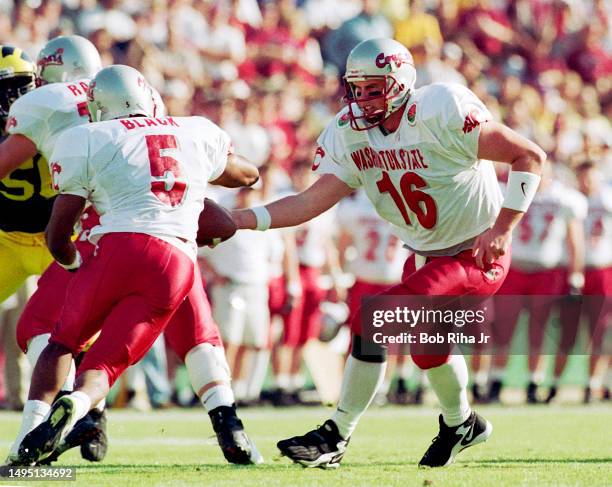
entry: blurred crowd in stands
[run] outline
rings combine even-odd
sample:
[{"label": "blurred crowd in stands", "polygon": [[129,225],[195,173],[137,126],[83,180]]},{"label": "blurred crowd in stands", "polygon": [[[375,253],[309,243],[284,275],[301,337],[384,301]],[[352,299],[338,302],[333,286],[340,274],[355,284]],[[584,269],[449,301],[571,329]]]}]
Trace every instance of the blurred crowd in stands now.
[{"label": "blurred crowd in stands", "polygon": [[90,37],[108,63],[125,63],[140,69],[165,97],[171,115],[205,114],[229,130],[241,151],[260,164],[271,162],[289,170],[292,161],[311,154],[314,139],[339,105],[343,87],[339,82],[349,50],[360,41],[372,37],[393,36],[412,51],[418,70],[417,86],[438,81],[454,81],[467,84],[502,121],[545,147],[554,162],[570,166],[589,158],[608,168],[612,167],[609,148],[612,89],[611,2],[604,0],[258,0],[63,0],[0,1],[0,42],[19,45],[34,56],[49,37],[64,33],[76,33]]}]

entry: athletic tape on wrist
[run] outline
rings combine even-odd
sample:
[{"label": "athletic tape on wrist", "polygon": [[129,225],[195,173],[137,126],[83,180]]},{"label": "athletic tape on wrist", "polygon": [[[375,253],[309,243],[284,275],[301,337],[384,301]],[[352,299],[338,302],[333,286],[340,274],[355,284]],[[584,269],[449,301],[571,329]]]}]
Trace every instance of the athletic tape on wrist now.
[{"label": "athletic tape on wrist", "polygon": [[265,206],[261,206],[252,208],[251,209],[255,215],[256,221],[256,230],[263,231],[268,230],[270,227],[272,222],[270,213]]},{"label": "athletic tape on wrist", "polygon": [[82,262],[82,258],[79,251],[77,249],[76,251],[75,258],[73,262],[70,264],[66,265],[58,262],[59,265],[65,269],[69,271],[75,271],[81,266]]},{"label": "athletic tape on wrist", "polygon": [[526,212],[535,195],[541,179],[540,176],[530,172],[518,171],[511,171],[509,175],[505,198],[502,207],[511,209],[522,212]]}]

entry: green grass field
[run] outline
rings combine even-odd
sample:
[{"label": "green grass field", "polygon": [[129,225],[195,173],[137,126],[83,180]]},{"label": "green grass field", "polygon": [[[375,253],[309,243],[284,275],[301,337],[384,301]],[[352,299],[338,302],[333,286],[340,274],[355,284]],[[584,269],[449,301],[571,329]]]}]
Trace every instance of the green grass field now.
[{"label": "green grass field", "polygon": [[[489,442],[464,451],[452,467],[434,470],[420,470],[415,466],[436,432],[436,411],[431,407],[389,407],[369,410],[353,438],[340,470],[304,469],[278,457],[275,442],[280,438],[302,433],[321,422],[330,411],[321,408],[279,409],[264,408],[247,410],[242,413],[244,422],[266,459],[266,465],[254,467],[239,467],[226,464],[216,444],[207,416],[199,409],[141,413],[118,410],[109,412],[110,450],[103,464],[92,464],[81,460],[76,450],[66,454],[57,465],[71,465],[77,468],[77,482],[62,485],[111,486],[156,486],[205,485],[241,487],[254,485],[353,486],[406,485],[413,486],[515,486],[519,485],[542,486],[612,486],[612,407],[596,405],[588,407],[482,407],[478,409],[494,424],[494,432]],[[17,430],[19,418],[18,413],[1,413],[0,418],[0,446],[4,455]],[[37,482],[19,482],[20,485],[44,485]],[[57,487],[58,482],[46,483]]]}]

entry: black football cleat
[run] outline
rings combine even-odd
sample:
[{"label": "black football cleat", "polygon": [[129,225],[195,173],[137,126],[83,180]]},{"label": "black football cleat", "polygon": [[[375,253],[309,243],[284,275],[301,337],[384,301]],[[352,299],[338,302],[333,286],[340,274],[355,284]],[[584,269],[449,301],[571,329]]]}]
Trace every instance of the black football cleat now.
[{"label": "black football cleat", "polygon": [[86,439],[80,443],[80,451],[83,459],[93,462],[99,462],[103,460],[106,455],[108,447],[108,440],[106,432],[106,409],[100,411],[96,409],[92,409],[84,419],[88,418],[90,422]]},{"label": "black football cleat", "polygon": [[349,440],[345,440],[339,433],[337,426],[332,420],[327,420],[323,425],[307,433],[303,436],[297,436],[284,440],[278,441],[277,446],[283,455],[288,457],[294,462],[306,467],[317,467],[327,469],[333,469],[338,468],[345,453]]},{"label": "black football cleat", "polygon": [[244,430],[241,420],[237,417],[235,407],[225,406],[221,406],[214,409],[208,413],[211,419],[213,427],[223,454],[227,461],[234,464],[259,464],[264,462],[263,458],[252,441],[248,437]]},{"label": "black football cleat", "polygon": [[438,435],[433,439],[432,443],[419,462],[419,467],[443,467],[452,464],[457,454],[467,448],[486,441],[491,436],[493,428],[491,424],[487,420],[473,412],[465,422],[458,426],[450,427],[444,423],[442,415],[439,416],[439,423],[440,429]]},{"label": "black football cleat", "polygon": [[47,420],[43,422],[25,436],[19,448],[19,460],[30,465],[36,462],[41,462],[48,458],[59,445],[66,430],[70,425],[75,409],[73,401],[68,395],[57,400],[52,406]]},{"label": "black football cleat", "polygon": [[501,393],[503,386],[502,380],[496,379],[491,382],[488,393],[488,402],[497,404],[501,403]]},{"label": "black football cleat", "polygon": [[80,446],[81,455],[83,459],[94,462],[102,461],[106,454],[108,445],[108,441],[106,433],[106,417],[105,412],[94,409],[89,412],[86,416],[80,419],[52,453],[46,458],[38,462],[38,465],[49,465],[54,462],[64,453],[70,449]]},{"label": "black football cleat", "polygon": [[543,401],[547,404],[550,404],[554,399],[557,395],[557,393],[558,391],[556,386],[551,386],[549,390],[548,394],[545,400]]},{"label": "black football cleat", "polygon": [[538,388],[537,384],[533,382],[529,382],[529,383],[526,389],[526,400],[528,404],[539,404],[540,402],[537,395]]}]

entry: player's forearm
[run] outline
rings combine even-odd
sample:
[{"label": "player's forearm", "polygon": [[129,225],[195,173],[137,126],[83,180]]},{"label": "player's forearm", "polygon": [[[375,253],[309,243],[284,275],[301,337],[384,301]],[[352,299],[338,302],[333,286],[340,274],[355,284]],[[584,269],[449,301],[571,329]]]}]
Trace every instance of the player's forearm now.
[{"label": "player's forearm", "polygon": [[77,250],[73,242],[68,238],[67,242],[62,239],[47,241],[47,244],[51,254],[57,262],[63,265],[69,265],[74,263],[77,258]]},{"label": "player's forearm", "polygon": [[325,174],[307,189],[298,194],[280,199],[263,207],[256,208],[252,210],[236,210],[232,214],[239,229],[255,229],[264,230],[270,228],[280,228],[296,226],[310,220],[324,212],[353,191],[347,184],[331,174]]},{"label": "player's forearm", "polygon": [[46,242],[50,252],[56,261],[63,266],[68,266],[75,264],[76,269],[80,263],[80,257],[76,248],[71,238],[74,226],[78,220],[85,206],[86,199],[80,196],[69,194],[60,194],[55,200],[53,209],[45,233]]},{"label": "player's forearm", "polygon": [[[306,222],[315,217],[326,209],[319,211],[318,206],[312,205],[304,197],[300,194],[286,197],[264,206],[270,215],[271,221],[269,228],[280,228],[296,226]],[[254,211],[246,208],[245,210],[233,210],[232,215],[236,224],[239,229],[257,229],[257,220]]]},{"label": "player's forearm", "polygon": [[0,144],[0,179],[4,178],[26,161],[36,155],[37,150],[35,145],[29,139],[24,136],[18,134],[16,135],[11,135]]},{"label": "player's forearm", "polygon": [[218,178],[210,182],[210,184],[223,186],[230,188],[234,188],[246,186],[251,186],[257,182],[259,178],[259,173],[257,168],[247,160],[235,154],[231,154],[228,158],[228,162],[224,171]]},{"label": "player's forearm", "polygon": [[500,233],[511,233],[520,220],[524,214],[524,212],[520,212],[509,208],[502,207],[494,224],[492,227]]}]

